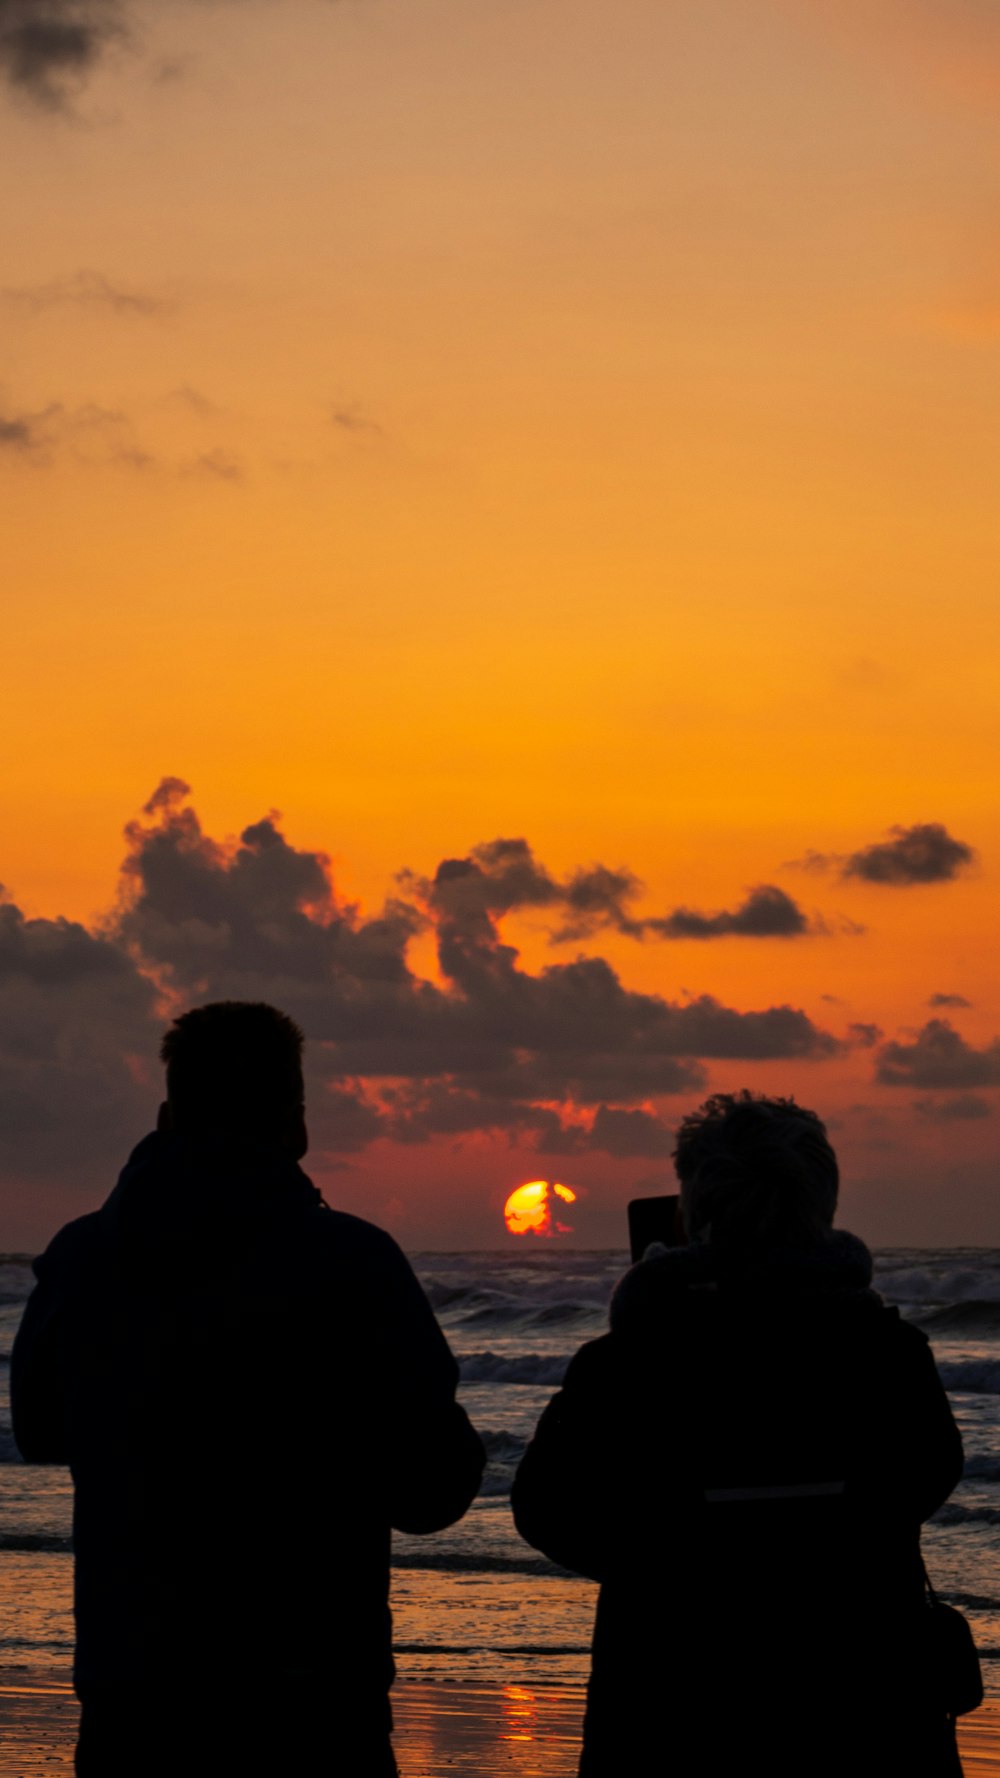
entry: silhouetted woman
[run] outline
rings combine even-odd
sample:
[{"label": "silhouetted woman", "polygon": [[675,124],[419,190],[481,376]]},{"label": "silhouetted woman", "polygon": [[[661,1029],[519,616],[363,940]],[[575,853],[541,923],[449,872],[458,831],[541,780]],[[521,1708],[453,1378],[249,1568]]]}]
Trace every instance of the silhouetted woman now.
[{"label": "silhouetted woman", "polygon": [[832,1228],[838,1188],[837,1162],[819,1118],[789,1100],[717,1094],[680,1127],[676,1157],[688,1246],[651,1249],[620,1283],[611,1306],[611,1332],[578,1351],[523,1460],[512,1495],[521,1535],[559,1564],[601,1582],[580,1778],[723,1777],[755,1770],[796,1778],[935,1778],[960,1771],[928,1640],[919,1526],[947,1497],[962,1474],[961,1442],[926,1340],[871,1290],[871,1255],[857,1238]]}]

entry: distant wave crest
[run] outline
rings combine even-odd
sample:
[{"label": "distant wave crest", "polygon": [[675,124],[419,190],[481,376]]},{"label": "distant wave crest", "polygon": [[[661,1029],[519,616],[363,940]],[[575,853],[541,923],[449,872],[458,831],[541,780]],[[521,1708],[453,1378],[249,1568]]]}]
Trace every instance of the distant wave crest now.
[{"label": "distant wave crest", "polygon": [[504,1356],[487,1351],[458,1356],[461,1379],[465,1382],[547,1385],[557,1387],[561,1384],[570,1361],[569,1356],[564,1354],[527,1354]]},{"label": "distant wave crest", "polygon": [[938,1369],[946,1389],[955,1393],[972,1393],[990,1395],[1000,1395],[1000,1359],[973,1358],[964,1360],[941,1360]]}]

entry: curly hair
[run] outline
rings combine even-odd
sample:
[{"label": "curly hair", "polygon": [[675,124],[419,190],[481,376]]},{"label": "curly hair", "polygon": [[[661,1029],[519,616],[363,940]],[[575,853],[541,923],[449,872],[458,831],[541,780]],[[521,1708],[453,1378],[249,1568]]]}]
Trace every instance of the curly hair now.
[{"label": "curly hair", "polygon": [[680,1122],[674,1159],[681,1186],[682,1209],[689,1233],[729,1246],[777,1245],[792,1246],[821,1240],[832,1224],[839,1188],[839,1168],[824,1125],[816,1113],[787,1098],[759,1095],[746,1090],[715,1094]]}]

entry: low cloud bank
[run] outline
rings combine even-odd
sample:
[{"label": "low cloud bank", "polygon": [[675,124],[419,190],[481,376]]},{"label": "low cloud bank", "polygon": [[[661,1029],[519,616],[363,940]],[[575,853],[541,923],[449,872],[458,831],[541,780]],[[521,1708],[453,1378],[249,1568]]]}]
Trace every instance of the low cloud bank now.
[{"label": "low cloud bank", "polygon": [[[701,1092],[710,1060],[831,1059],[844,1046],[800,1009],[782,1003],[744,1012],[707,994],[676,1000],[627,988],[604,957],[580,954],[530,971],[499,929],[504,914],[532,908],[552,911],[560,944],[571,919],[582,936],[617,921],[624,902],[633,904],[639,887],[629,873],[592,865],[559,882],[540,866],[523,840],[491,841],[463,859],[444,860],[430,878],[403,871],[382,909],[368,917],[338,895],[326,855],[291,845],[273,811],[224,844],[204,832],[183,781],[168,777],[127,831],[117,905],[94,931],[64,919],[27,919],[9,897],[0,906],[0,1168],[15,1181],[71,1175],[80,1162],[92,1173],[120,1160],[123,1137],[149,1127],[159,1087],[157,1039],[171,1010],[222,997],[272,1001],[299,1019],[308,1037],[310,1114],[315,1149],[328,1156],[353,1153],[382,1138],[408,1145],[475,1133],[501,1134],[550,1155],[596,1151],[621,1159],[669,1154],[672,1134],[656,1103],[666,1096]],[[408,955],[415,934],[431,932],[436,944],[438,979],[417,975]]]}]

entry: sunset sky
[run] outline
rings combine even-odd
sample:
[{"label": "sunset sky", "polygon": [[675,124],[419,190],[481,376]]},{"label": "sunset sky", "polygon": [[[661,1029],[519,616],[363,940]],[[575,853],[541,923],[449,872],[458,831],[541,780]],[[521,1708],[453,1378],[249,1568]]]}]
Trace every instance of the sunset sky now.
[{"label": "sunset sky", "polygon": [[0,511],[3,515],[3,773],[0,934],[0,1246],[34,1248],[65,1218],[97,1204],[158,1104],[157,1035],[172,1008],[223,995],[274,1000],[301,1019],[310,1042],[311,1171],[332,1201],[386,1224],[408,1247],[500,1245],[504,1199],[522,1181],[559,1178],[578,1193],[569,1240],[622,1245],[628,1196],[668,1186],[672,1125],[709,1090],[789,1091],[827,1117],[844,1166],[843,1221],[876,1243],[1000,1243],[996,787],[1000,445],[1000,11],[980,0],[530,0],[0,0]]}]

